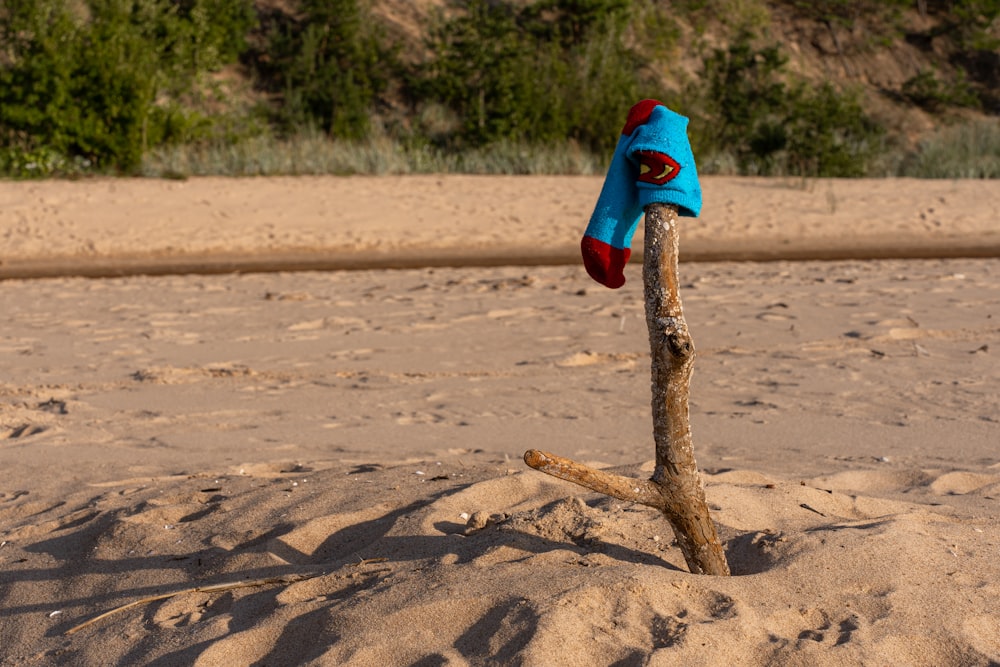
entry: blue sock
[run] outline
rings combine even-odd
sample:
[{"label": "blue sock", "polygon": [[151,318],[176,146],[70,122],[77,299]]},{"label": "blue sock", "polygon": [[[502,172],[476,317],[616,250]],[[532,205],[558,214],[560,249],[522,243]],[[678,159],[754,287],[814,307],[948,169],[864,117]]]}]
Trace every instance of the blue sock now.
[{"label": "blue sock", "polygon": [[615,150],[604,184],[581,244],[584,263],[589,275],[598,282],[612,288],[618,288],[625,283],[623,271],[631,253],[631,241],[645,206],[653,202],[675,204],[681,215],[695,217],[699,215],[702,201],[695,163],[686,132],[688,119],[668,109],[657,100],[644,100],[632,107]]}]

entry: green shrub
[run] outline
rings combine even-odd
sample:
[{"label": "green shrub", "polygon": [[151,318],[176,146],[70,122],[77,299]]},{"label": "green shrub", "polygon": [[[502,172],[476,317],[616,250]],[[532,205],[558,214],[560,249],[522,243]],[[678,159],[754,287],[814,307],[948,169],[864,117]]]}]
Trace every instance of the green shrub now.
[{"label": "green shrub", "polygon": [[784,159],[787,173],[802,176],[855,177],[864,176],[868,171],[870,161],[881,148],[883,141],[883,130],[875,121],[866,115],[858,95],[838,91],[828,82],[814,89],[803,84],[796,87],[789,96],[789,106],[785,120],[787,136]]},{"label": "green shrub", "polygon": [[103,170],[134,171],[148,148],[166,141],[185,139],[192,124],[179,103],[179,97],[189,95],[200,73],[235,58],[252,17],[248,0],[87,0],[83,4],[66,0],[7,0],[0,16],[0,42],[6,46],[6,59],[0,67],[0,142],[9,170],[20,164],[39,164],[30,158],[41,151],[60,158],[45,161],[61,172],[59,165],[70,164]]},{"label": "green shrub", "polygon": [[974,108],[980,108],[980,101],[971,89],[961,70],[959,71],[958,80],[953,83],[947,83],[940,80],[932,71],[924,70],[904,82],[901,89],[902,94],[916,104],[930,111],[938,112],[949,106],[956,106]]},{"label": "green shrub", "polygon": [[433,55],[411,78],[410,91],[424,105],[442,104],[453,112],[457,125],[449,135],[437,134],[438,145],[457,148],[486,146],[500,140],[541,144],[572,139],[591,149],[610,150],[614,146],[626,110],[643,96],[655,96],[658,92],[643,68],[644,60],[624,44],[629,4],[626,0],[546,0],[530,5],[472,0],[465,13],[439,23],[432,29],[427,46]]},{"label": "green shrub", "polygon": [[[751,171],[753,162],[766,162],[788,142],[782,126],[787,90],[785,85],[777,76],[788,60],[776,47],[754,48],[748,33],[743,33],[726,49],[716,49],[705,59],[702,78],[689,89],[689,96],[700,101],[699,121],[691,129],[694,153],[727,152],[735,154],[741,172]],[[757,168],[767,171],[767,164]]]},{"label": "green shrub", "polygon": [[336,138],[357,139],[365,137],[372,130],[370,121],[378,101],[387,88],[393,75],[398,75],[394,51],[382,44],[381,36],[367,9],[359,4],[359,0],[303,0],[299,7],[300,19],[279,12],[267,31],[265,51],[256,58],[255,66],[263,88],[281,97],[275,116],[286,132],[293,132],[312,125]]},{"label": "green shrub", "polygon": [[957,0],[951,4],[952,22],[956,32],[958,44],[964,49],[972,51],[995,51],[1000,48],[1000,0]]},{"label": "green shrub", "polygon": [[43,146],[32,150],[10,147],[0,148],[0,173],[17,178],[36,178],[57,175],[80,175],[90,170],[91,165],[88,160],[79,156],[71,160],[49,148]]},{"label": "green shrub", "polygon": [[690,87],[689,94],[700,101],[691,130],[692,143],[696,155],[704,155],[708,172],[713,166],[731,162],[738,173],[763,175],[790,174],[806,176],[859,176],[865,174],[870,160],[881,144],[881,129],[865,113],[857,96],[839,92],[829,83],[814,88],[802,82],[786,84],[784,70],[787,59],[776,46],[754,47],[750,34],[742,33],[725,49],[716,49],[706,60],[702,81]]}]

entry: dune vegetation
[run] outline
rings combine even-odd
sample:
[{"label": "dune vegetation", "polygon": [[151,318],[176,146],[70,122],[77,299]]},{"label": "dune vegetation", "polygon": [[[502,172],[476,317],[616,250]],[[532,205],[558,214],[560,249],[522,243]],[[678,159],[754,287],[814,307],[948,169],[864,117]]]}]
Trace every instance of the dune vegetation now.
[{"label": "dune vegetation", "polygon": [[852,177],[864,176],[993,177],[1000,175],[999,0],[909,1],[688,0],[384,1],[344,0],[6,0],[0,12],[0,173],[9,177],[79,176],[93,173],[160,176],[334,173],[600,173],[615,143],[625,110],[639,98],[656,97],[691,118],[690,137],[704,173]]}]

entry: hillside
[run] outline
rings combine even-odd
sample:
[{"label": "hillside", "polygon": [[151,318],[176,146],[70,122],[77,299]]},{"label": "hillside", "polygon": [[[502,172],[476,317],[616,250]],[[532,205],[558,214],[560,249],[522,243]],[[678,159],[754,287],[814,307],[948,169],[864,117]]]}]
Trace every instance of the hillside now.
[{"label": "hillside", "polygon": [[[826,2],[707,0],[700,2],[661,2],[663,29],[673,43],[668,53],[649,63],[668,90],[678,91],[699,75],[706,53],[715,48],[726,48],[742,29],[750,30],[760,44],[778,44],[789,59],[787,70],[814,83],[829,81],[841,89],[860,89],[872,114],[911,143],[927,132],[962,119],[1000,116],[1000,23],[997,19],[999,2],[968,3],[971,9],[955,12],[961,2]],[[372,0],[372,13],[410,60],[426,57],[425,42],[429,28],[441,12],[454,14],[463,3],[444,0]]]},{"label": "hillside", "polygon": [[0,174],[19,176],[105,172],[156,174],[386,172],[588,173],[601,170],[627,108],[638,99],[655,96],[691,119],[691,141],[706,173],[821,176],[901,175],[994,177],[1000,167],[1000,1],[797,0],[207,0],[151,5],[45,0],[15,4],[0,13]]}]

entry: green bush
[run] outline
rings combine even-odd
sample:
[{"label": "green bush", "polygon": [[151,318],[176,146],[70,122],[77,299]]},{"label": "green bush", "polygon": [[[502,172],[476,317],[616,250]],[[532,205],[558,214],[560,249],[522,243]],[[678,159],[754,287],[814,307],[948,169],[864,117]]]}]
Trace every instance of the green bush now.
[{"label": "green bush", "polygon": [[697,122],[692,124],[691,135],[695,155],[706,155],[708,165],[733,162],[738,173],[763,175],[790,174],[808,176],[860,176],[865,174],[870,160],[880,145],[882,132],[877,124],[866,115],[857,96],[839,92],[829,83],[813,88],[801,82],[787,84],[784,69],[787,59],[776,46],[755,47],[749,34],[744,32],[726,49],[717,49],[706,59],[702,80],[690,87],[689,94],[698,99]]},{"label": "green bush", "polygon": [[58,157],[43,162],[57,172],[69,164],[104,170],[135,171],[147,149],[163,142],[186,140],[195,121],[181,108],[180,97],[189,96],[201,73],[236,58],[253,15],[248,0],[87,0],[83,3],[66,0],[7,0],[0,14],[0,42],[6,46],[6,59],[0,66],[0,146],[8,169],[16,171],[16,164],[42,164],[30,156],[42,153]]},{"label": "green bush", "polygon": [[957,33],[957,41],[962,48],[972,51],[995,51],[1000,48],[1000,25],[997,20],[1000,16],[1000,0],[957,0],[951,4],[952,22]]},{"label": "green bush", "polygon": [[643,68],[643,61],[623,40],[630,3],[625,0],[546,0],[530,5],[472,0],[466,13],[440,22],[432,29],[428,45],[433,57],[412,76],[409,87],[418,102],[443,105],[452,111],[458,124],[450,133],[437,133],[438,145],[457,147],[482,147],[501,140],[541,144],[571,139],[597,151],[612,149],[627,109],[643,96],[655,96],[658,91]]},{"label": "green bush", "polygon": [[828,82],[814,89],[800,83],[789,95],[789,105],[785,119],[788,143],[784,147],[784,160],[787,173],[803,176],[858,177],[867,175],[870,162],[883,145],[883,129],[865,113],[858,95],[838,91]]},{"label": "green bush", "polygon": [[757,49],[752,46],[749,35],[744,33],[727,49],[716,49],[705,59],[702,78],[689,89],[689,96],[699,100],[699,121],[691,130],[694,153],[725,152],[733,153],[742,171],[750,171],[753,162],[766,161],[775,153],[783,148],[787,141],[783,127],[783,111],[786,104],[786,87],[777,75],[788,59],[774,46]]},{"label": "green bush", "polygon": [[943,82],[931,71],[924,70],[920,72],[903,83],[901,91],[903,95],[914,103],[930,111],[939,112],[949,106],[956,106],[972,108],[980,108],[980,102],[960,70],[958,81],[951,83]]},{"label": "green bush", "polygon": [[303,0],[299,7],[301,19],[278,13],[266,33],[264,52],[256,56],[255,67],[263,89],[280,96],[281,102],[274,115],[287,134],[312,125],[337,138],[360,139],[368,135],[376,105],[398,68],[393,50],[384,46],[379,32],[368,11],[355,0]]}]

